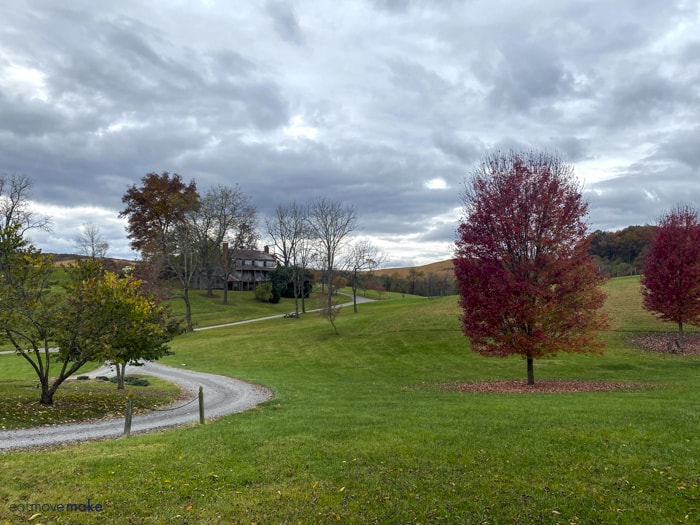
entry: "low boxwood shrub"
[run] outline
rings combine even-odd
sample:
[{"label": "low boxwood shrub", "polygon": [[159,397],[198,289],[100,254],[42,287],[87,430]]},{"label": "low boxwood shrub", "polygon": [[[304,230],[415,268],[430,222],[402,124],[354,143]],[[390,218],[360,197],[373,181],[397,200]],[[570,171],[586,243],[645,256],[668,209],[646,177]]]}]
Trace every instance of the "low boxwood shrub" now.
[{"label": "low boxwood shrub", "polygon": [[[126,376],[124,379],[124,383],[133,386],[149,386],[150,382],[144,378],[132,376]],[[110,377],[109,381],[113,383],[117,383],[118,381],[116,376]]]}]

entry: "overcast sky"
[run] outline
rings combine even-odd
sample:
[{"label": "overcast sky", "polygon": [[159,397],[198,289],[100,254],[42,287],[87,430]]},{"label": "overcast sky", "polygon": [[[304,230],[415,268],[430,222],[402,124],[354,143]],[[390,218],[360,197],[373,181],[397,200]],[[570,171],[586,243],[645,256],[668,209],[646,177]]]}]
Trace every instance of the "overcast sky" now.
[{"label": "overcast sky", "polygon": [[654,223],[661,213],[680,203],[700,204],[700,11],[695,0],[461,0],[136,1],[4,1],[0,13],[0,172],[31,177],[35,207],[53,219],[53,234],[32,233],[33,242],[45,252],[76,253],[75,238],[84,222],[96,223],[110,245],[109,256],[133,258],[119,214],[122,194],[148,172],[177,172],[187,181],[194,179],[202,193],[214,184],[239,185],[265,218],[277,205],[324,196],[356,207],[359,234],[381,248],[389,257],[388,266],[418,265],[451,257],[465,178],[484,155],[498,149],[535,149],[556,152],[573,165],[590,201],[590,229],[616,230],[630,225]]}]

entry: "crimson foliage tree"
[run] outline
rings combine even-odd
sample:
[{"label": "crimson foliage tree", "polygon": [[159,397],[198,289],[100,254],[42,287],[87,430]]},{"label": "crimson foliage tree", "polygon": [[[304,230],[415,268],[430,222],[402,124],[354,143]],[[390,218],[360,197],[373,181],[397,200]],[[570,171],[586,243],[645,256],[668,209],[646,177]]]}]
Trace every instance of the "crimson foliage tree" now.
[{"label": "crimson foliage tree", "polygon": [[662,217],[652,240],[649,252],[645,260],[642,281],[643,307],[663,320],[677,323],[678,328],[678,345],[683,348],[683,324],[697,324],[700,320],[700,227],[697,211],[688,206],[678,206]]},{"label": "crimson foliage tree", "polygon": [[584,220],[587,208],[571,166],[562,162],[560,158],[546,153],[496,153],[486,157],[474,171],[463,192],[464,215],[459,224],[455,268],[459,290],[463,332],[470,339],[473,350],[485,356],[521,355],[526,359],[528,384],[534,385],[534,359],[559,352],[600,352],[604,344],[597,339],[596,331],[607,326],[607,319],[601,311],[605,296],[600,289],[602,278],[588,254],[589,243]]}]

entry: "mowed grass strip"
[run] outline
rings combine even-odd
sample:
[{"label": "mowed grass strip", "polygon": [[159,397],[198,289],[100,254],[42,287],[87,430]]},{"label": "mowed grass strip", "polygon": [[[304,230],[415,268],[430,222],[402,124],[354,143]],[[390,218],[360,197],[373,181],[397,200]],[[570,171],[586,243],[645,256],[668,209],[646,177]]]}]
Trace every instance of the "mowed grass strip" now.
[{"label": "mowed grass strip", "polygon": [[457,298],[395,300],[361,305],[358,315],[344,309],[337,322],[341,334],[335,337],[328,322],[314,313],[299,319],[281,319],[188,334],[173,342],[174,355],[163,360],[167,364],[237,377],[269,386],[275,398],[255,409],[204,425],[121,440],[99,442],[47,451],[29,451],[2,455],[0,517],[14,523],[29,519],[31,514],[8,510],[13,503],[90,501],[104,505],[103,513],[72,516],[42,511],[41,523],[364,523],[693,523],[700,517],[700,416],[700,358],[662,355],[635,349],[628,344],[635,331],[666,329],[642,310],[629,310],[629,301],[616,301],[617,294],[633,294],[634,280],[610,281],[609,311],[615,317],[620,303],[628,310],[604,336],[609,345],[604,355],[563,355],[535,362],[535,379],[575,379],[619,381],[649,386],[635,390],[560,394],[468,394],[442,388],[458,382],[525,378],[525,364],[520,358],[488,359],[473,353],[460,330]]}]

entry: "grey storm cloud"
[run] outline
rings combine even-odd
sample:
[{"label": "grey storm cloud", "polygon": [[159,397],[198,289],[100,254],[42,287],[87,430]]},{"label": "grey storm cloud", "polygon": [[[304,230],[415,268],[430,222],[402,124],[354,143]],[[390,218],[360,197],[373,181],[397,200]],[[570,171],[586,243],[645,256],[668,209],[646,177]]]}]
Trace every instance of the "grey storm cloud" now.
[{"label": "grey storm cloud", "polygon": [[445,130],[438,130],[433,133],[432,139],[434,146],[447,155],[454,157],[458,160],[465,163],[470,164],[479,160],[484,153],[483,146],[479,143],[478,139],[465,140],[453,133]]},{"label": "grey storm cloud", "polygon": [[276,31],[282,39],[293,44],[300,45],[304,44],[304,36],[298,20],[290,4],[280,1],[270,1],[267,5],[267,10],[273,22]]},{"label": "grey storm cloud", "polygon": [[117,219],[125,189],[149,172],[175,171],[204,191],[215,184],[239,185],[258,208],[262,221],[278,205],[322,195],[352,204],[357,209],[360,235],[371,239],[387,252],[391,264],[417,264],[450,257],[460,211],[460,192],[471,171],[483,156],[494,150],[539,149],[559,153],[585,182],[591,228],[611,229],[650,222],[679,202],[700,200],[700,13],[695,2],[653,0],[604,2],[539,0],[526,3],[477,0],[309,0],[232,3],[215,0],[193,3],[127,1],[107,4],[81,0],[65,3],[38,0],[34,2],[6,2],[0,8],[0,172],[26,175],[34,181],[33,196],[38,208],[54,214],[54,234],[34,236],[44,251],[71,251],[81,223],[96,220],[110,241],[113,256],[129,254],[123,223]]},{"label": "grey storm cloud", "polygon": [[[663,160],[680,162],[692,171],[697,172],[700,167],[700,126],[689,129],[680,129],[666,137],[658,145],[655,153],[652,158]],[[692,183],[692,179],[686,182]]]}]

